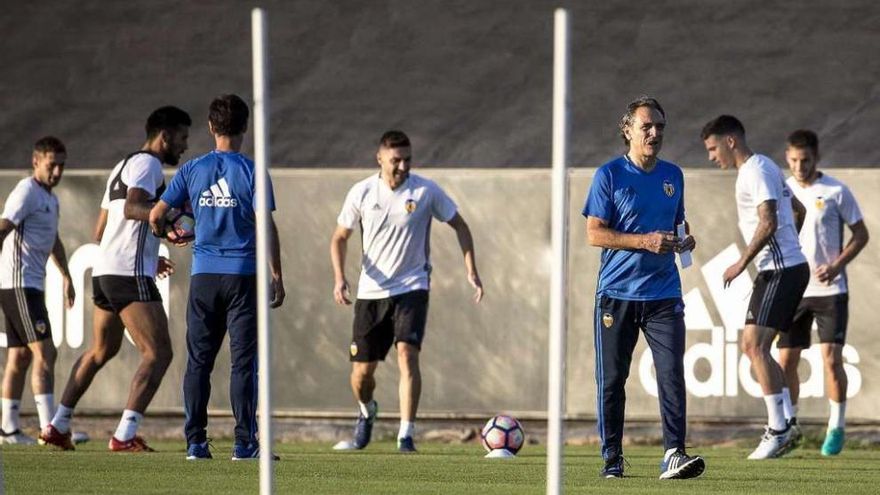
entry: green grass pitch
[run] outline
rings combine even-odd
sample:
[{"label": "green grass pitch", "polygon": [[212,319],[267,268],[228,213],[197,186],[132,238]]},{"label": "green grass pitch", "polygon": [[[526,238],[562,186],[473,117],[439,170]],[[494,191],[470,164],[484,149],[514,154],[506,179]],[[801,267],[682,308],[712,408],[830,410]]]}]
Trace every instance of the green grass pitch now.
[{"label": "green grass pitch", "polygon": [[[455,445],[421,442],[419,454],[400,455],[392,443],[377,443],[360,452],[333,452],[329,445],[310,443],[277,445],[276,451],[283,459],[275,464],[276,493],[307,494],[478,494],[542,494],[545,489],[545,448],[528,444],[516,459],[500,460],[483,459],[483,450],[477,444]],[[659,447],[627,447],[628,466],[625,479],[605,480],[598,477],[600,466],[596,447],[566,447],[564,492],[574,494],[738,494],[880,494],[880,451],[851,449],[834,458],[822,458],[815,448],[800,448],[782,460],[746,461],[747,448],[707,448],[691,449],[707,458],[707,470],[701,478],[693,480],[658,481]],[[50,451],[43,447],[3,446],[2,453],[6,494],[84,493],[205,494],[209,495],[258,493],[258,462],[231,462],[231,443],[216,442],[211,461],[186,461],[183,443],[157,442],[153,445],[159,452],[148,454],[116,454],[107,452],[104,442],[95,441],[79,446],[76,452]]]}]

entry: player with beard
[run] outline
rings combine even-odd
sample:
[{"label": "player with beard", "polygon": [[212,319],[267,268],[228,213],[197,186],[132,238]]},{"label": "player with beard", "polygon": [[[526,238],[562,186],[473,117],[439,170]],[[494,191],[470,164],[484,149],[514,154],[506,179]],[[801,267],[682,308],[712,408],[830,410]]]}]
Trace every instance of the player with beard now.
[{"label": "player with beard", "polygon": [[93,338],[90,348],[75,362],[55,416],[40,435],[40,442],[73,451],[70,428],[73,410],[97,373],[120,349],[125,329],[129,331],[141,356],[141,361],[133,377],[126,406],[118,427],[109,442],[109,450],[116,452],[143,452],[152,450],[141,437],[136,435],[144,414],[172,360],[172,351],[167,319],[154,277],[171,269],[158,258],[159,239],[151,234],[148,221],[151,208],[165,189],[162,164],[176,165],[187,147],[188,131],[192,123],[188,113],[176,107],[166,106],[153,111],[146,123],[146,141],[141,149],[127,156],[115,166],[108,179],[96,228],[96,240],[100,241],[101,254],[93,270]]},{"label": "player with beard", "polygon": [[380,171],[357,183],[350,189],[338,218],[330,247],[335,282],[333,296],[338,305],[351,305],[348,283],[344,271],[347,242],[356,226],[362,230],[363,264],[359,281],[350,351],[352,365],[351,386],[360,408],[353,442],[339,442],[336,449],[363,449],[369,442],[378,407],[373,395],[376,384],[374,376],[379,361],[383,360],[394,343],[400,372],[399,392],[400,406],[399,452],[411,453],[416,451],[413,439],[415,421],[421,390],[419,358],[426,327],[431,268],[429,256],[430,227],[433,218],[446,223],[455,230],[464,258],[468,281],[475,290],[474,301],[479,303],[484,293],[477,270],[471,233],[455,204],[435,182],[410,173],[412,161],[410,140],[403,132],[391,130],[382,135],[376,157]]}]

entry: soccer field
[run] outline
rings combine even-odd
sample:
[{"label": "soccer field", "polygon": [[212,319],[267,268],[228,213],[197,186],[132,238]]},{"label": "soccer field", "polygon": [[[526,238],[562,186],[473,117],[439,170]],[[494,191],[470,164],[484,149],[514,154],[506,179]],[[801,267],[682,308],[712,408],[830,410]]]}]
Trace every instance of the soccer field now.
[{"label": "soccer field", "polygon": [[[276,464],[276,492],[304,494],[544,494],[545,452],[542,447],[528,445],[515,460],[486,460],[479,445],[420,443],[420,454],[398,455],[393,443],[377,443],[363,452],[337,453],[322,443],[282,444],[276,449],[282,460]],[[696,480],[658,481],[659,447],[627,447],[628,466],[625,479],[607,480],[598,478],[600,463],[594,446],[566,448],[565,493],[720,494],[796,493],[800,495],[817,494],[876,494],[880,485],[880,452],[873,450],[845,450],[838,458],[823,458],[813,449],[800,449],[784,459],[759,462],[746,460],[747,448],[693,449],[707,458],[707,472]],[[2,453],[6,492],[12,494],[79,493],[162,493],[225,494],[256,493],[258,489],[258,463],[230,461],[231,443],[217,442],[213,461],[187,462],[181,442],[158,442],[154,446],[159,452],[148,454],[110,454],[101,441],[80,446],[76,452],[47,451],[41,447],[4,446]]]}]

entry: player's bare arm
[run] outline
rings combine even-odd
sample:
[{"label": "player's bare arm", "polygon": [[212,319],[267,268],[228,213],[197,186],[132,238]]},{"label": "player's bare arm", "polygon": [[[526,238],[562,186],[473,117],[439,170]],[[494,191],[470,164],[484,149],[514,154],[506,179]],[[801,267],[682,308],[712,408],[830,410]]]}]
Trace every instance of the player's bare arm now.
[{"label": "player's bare arm", "polygon": [[464,256],[464,261],[467,272],[468,281],[475,290],[473,299],[475,303],[479,303],[484,295],[484,290],[478,272],[476,265],[472,234],[467,224],[461,215],[456,213],[454,217],[446,223],[455,230],[460,247]]},{"label": "player's bare arm", "polygon": [[276,308],[281,306],[286,296],[283,282],[283,278],[281,265],[280,242],[276,224],[270,212],[269,221],[269,264],[271,279],[272,298],[270,302],[270,307]]},{"label": "player's bare arm", "polygon": [[792,208],[793,214],[797,231],[799,234],[805,222],[806,216],[806,208],[793,194],[791,198]]},{"label": "player's bare arm", "polygon": [[759,221],[752,239],[739,260],[725,270],[723,277],[724,287],[729,286],[732,281],[744,271],[748,265],[770,240],[776,231],[778,225],[777,214],[777,204],[776,200],[768,200],[757,206]]},{"label": "player's bare arm", "polygon": [[144,190],[139,188],[129,188],[127,192],[124,208],[124,215],[126,219],[136,220],[148,222],[150,217],[150,212],[153,207],[152,197]]},{"label": "player's bare arm", "polygon": [[330,251],[331,261],[334,273],[334,283],[333,296],[337,304],[351,305],[350,288],[344,273],[347,247],[347,242],[353,230],[341,226],[337,226],[331,238],[330,247]]},{"label": "player's bare arm", "polygon": [[7,235],[15,229],[15,225],[9,220],[4,218],[0,218],[0,249],[2,249],[2,245]]},{"label": "player's bare arm", "polygon": [[829,264],[819,265],[816,269],[816,275],[820,282],[831,284],[848,263],[854,259],[867,244],[869,239],[869,234],[866,226],[863,220],[860,220],[849,227],[852,234],[850,239],[835,261]]},{"label": "player's bare arm", "polygon": [[50,257],[61,272],[63,280],[63,292],[67,308],[72,308],[75,300],[75,291],[70,274],[65,250],[63,244],[58,235],[56,236]]},{"label": "player's bare arm", "polygon": [[[657,254],[669,253],[676,249],[681,240],[671,232],[653,232],[645,234],[623,233],[610,228],[607,221],[596,217],[589,216],[586,221],[587,239],[589,245],[602,248],[624,250],[645,250]],[[688,244],[689,246],[693,242],[692,237]]]},{"label": "player's bare arm", "polygon": [[[165,226],[165,217],[170,208],[170,205],[160,199],[154,206],[150,209],[148,219],[152,233],[159,237],[163,237]],[[128,206],[128,198],[126,204],[126,209]]]},{"label": "player's bare arm", "polygon": [[108,210],[104,208],[101,208],[94,228],[93,235],[93,241],[100,243],[103,237],[103,234],[106,227],[108,215]]}]

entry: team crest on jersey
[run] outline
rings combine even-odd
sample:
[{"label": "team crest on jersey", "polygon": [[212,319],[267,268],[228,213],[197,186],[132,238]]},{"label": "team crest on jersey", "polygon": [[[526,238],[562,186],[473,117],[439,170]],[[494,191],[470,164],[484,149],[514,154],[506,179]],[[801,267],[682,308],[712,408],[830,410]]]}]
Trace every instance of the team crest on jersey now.
[{"label": "team crest on jersey", "polygon": [[605,313],[602,318],[603,324],[606,328],[610,328],[613,325],[614,321],[613,315],[609,313]]},{"label": "team crest on jersey", "polygon": [[411,214],[412,213],[416,210],[417,206],[417,202],[411,199],[408,199],[405,203],[405,208],[406,212]]},{"label": "team crest on jersey", "polygon": [[353,341],[350,345],[350,355],[352,356],[356,356],[358,352],[358,347],[356,343],[354,342]]},{"label": "team crest on jersey", "polygon": [[42,320],[40,320],[35,322],[35,328],[38,333],[42,335],[46,333],[48,327],[46,322]]},{"label": "team crest on jersey", "polygon": [[663,189],[665,194],[670,198],[674,196],[675,192],[675,188],[672,182],[668,180],[664,180],[663,183]]},{"label": "team crest on jersey", "polygon": [[820,196],[816,198],[815,203],[815,207],[820,210],[823,210],[825,207],[825,202],[824,198]]}]

